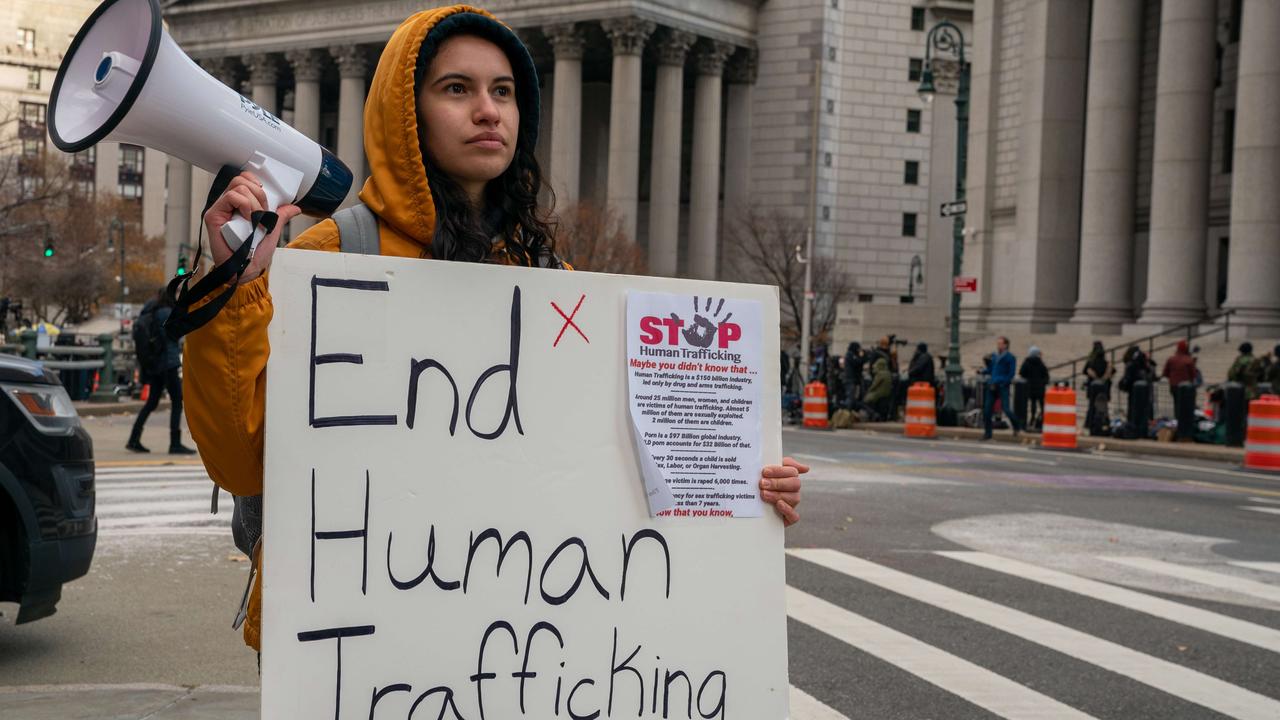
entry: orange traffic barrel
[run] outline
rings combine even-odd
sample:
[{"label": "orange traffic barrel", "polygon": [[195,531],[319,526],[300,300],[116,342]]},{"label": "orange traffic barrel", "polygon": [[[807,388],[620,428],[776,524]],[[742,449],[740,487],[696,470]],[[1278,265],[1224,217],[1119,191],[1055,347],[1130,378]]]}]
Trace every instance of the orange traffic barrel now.
[{"label": "orange traffic barrel", "polygon": [[1046,448],[1077,449],[1077,421],[1076,391],[1067,387],[1054,387],[1047,390],[1045,397],[1041,445]]},{"label": "orange traffic barrel", "polygon": [[1280,396],[1272,395],[1264,395],[1249,404],[1244,466],[1249,469],[1280,471]]},{"label": "orange traffic barrel", "polygon": [[916,382],[909,387],[905,415],[905,437],[928,438],[935,438],[937,425],[936,412],[935,391],[932,384],[925,382]]},{"label": "orange traffic barrel", "polygon": [[828,408],[826,387],[823,383],[815,381],[807,384],[804,389],[803,410],[803,427],[826,429],[828,425]]}]

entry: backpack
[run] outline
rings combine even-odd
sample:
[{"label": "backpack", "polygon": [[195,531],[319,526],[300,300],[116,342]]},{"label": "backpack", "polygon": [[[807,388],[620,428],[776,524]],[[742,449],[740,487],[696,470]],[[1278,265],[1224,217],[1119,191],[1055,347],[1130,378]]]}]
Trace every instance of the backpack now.
[{"label": "backpack", "polygon": [[154,375],[164,356],[166,342],[164,334],[157,317],[155,303],[148,303],[134,320],[131,333],[134,342],[137,361],[140,370],[143,375]]}]

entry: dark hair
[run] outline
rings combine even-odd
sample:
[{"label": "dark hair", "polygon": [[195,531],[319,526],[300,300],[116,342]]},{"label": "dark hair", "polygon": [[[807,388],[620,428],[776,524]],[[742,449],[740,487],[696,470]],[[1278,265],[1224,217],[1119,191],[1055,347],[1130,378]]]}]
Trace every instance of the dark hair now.
[{"label": "dark hair", "polygon": [[1239,352],[1243,354],[1251,354],[1253,350],[1252,342],[1243,342],[1239,347]]},{"label": "dark hair", "polygon": [[[543,189],[542,172],[534,154],[538,117],[524,117],[537,103],[522,102],[522,93],[537,93],[536,77],[517,71],[516,93],[522,112],[513,160],[502,174],[487,183],[484,192],[488,209],[482,213],[457,183],[432,163],[420,137],[420,151],[436,211],[436,225],[432,243],[432,255],[437,259],[480,262],[492,260],[495,249],[501,249],[513,264],[531,266],[558,265],[553,252],[554,226],[547,213],[538,207],[538,197]],[[516,67],[519,62],[485,21],[453,32],[432,33],[421,49],[415,71],[415,98],[428,66],[445,40],[462,35],[473,36],[496,44]],[[492,238],[498,234],[503,240],[500,248],[495,248]]]}]

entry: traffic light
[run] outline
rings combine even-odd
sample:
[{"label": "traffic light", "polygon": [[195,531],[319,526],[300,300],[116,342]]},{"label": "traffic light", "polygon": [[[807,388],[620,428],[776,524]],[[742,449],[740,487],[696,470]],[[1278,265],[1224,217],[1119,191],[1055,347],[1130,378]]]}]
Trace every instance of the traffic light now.
[{"label": "traffic light", "polygon": [[184,254],[180,254],[178,261],[177,271],[176,273],[178,277],[185,276],[188,272],[188,257]]},{"label": "traffic light", "polygon": [[43,257],[48,258],[52,258],[55,254],[55,249],[52,241],[47,241],[43,251]]}]

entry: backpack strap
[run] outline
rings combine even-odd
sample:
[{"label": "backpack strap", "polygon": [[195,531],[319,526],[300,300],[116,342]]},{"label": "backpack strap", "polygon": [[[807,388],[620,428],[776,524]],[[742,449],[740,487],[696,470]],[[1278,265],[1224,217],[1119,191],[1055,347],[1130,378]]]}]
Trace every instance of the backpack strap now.
[{"label": "backpack strap", "polygon": [[333,214],[332,218],[338,226],[341,252],[348,253],[380,255],[380,242],[377,219],[373,212],[364,203],[358,203]]}]

